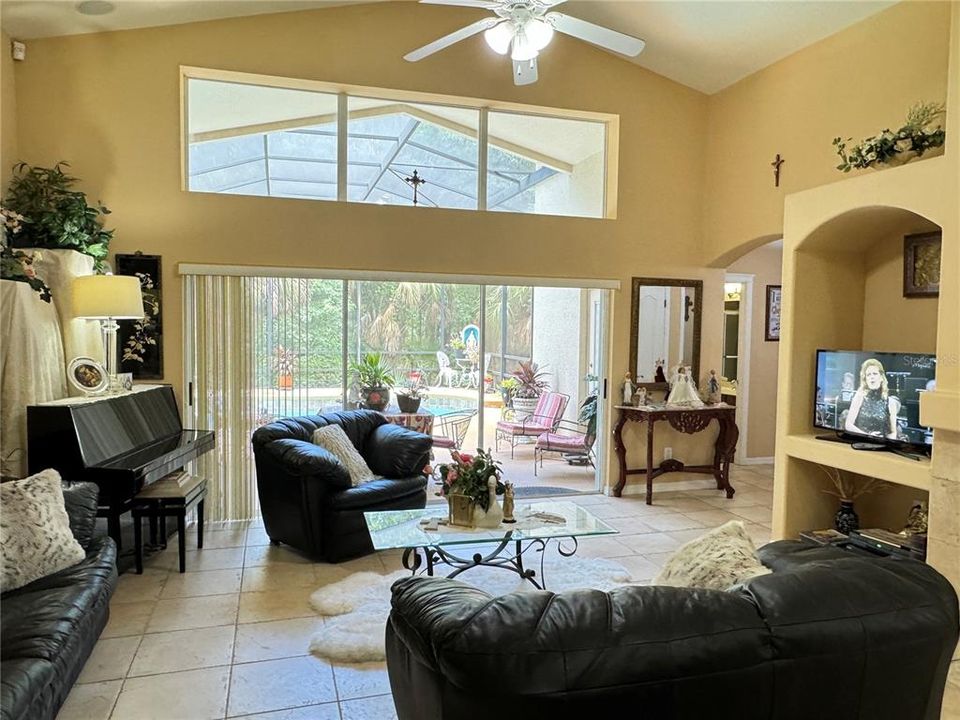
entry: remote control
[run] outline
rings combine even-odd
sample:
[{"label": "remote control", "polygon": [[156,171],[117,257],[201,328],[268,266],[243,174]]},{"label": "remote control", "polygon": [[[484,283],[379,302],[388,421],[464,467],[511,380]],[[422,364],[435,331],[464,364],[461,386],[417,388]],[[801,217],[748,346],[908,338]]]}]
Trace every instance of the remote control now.
[{"label": "remote control", "polygon": [[884,444],[873,443],[867,442],[857,442],[851,444],[851,447],[856,450],[866,450],[870,451],[885,450],[889,447]]}]

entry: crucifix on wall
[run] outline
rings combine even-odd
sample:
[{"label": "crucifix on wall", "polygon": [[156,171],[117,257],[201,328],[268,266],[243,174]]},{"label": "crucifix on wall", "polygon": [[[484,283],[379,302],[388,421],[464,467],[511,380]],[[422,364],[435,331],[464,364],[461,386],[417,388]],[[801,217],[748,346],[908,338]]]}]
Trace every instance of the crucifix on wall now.
[{"label": "crucifix on wall", "polygon": [[427,182],[418,175],[418,171],[415,169],[410,177],[405,177],[403,181],[412,186],[413,190],[413,205],[418,205],[419,186]]},{"label": "crucifix on wall", "polygon": [[786,161],[782,158],[778,152],[775,159],[770,165],[774,168],[775,182],[775,187],[779,187],[781,165]]}]

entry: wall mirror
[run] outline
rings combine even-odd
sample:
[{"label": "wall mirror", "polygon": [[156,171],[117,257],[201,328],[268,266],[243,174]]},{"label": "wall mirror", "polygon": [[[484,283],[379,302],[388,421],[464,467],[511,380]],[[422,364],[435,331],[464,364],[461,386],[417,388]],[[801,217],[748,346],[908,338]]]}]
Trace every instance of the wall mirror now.
[{"label": "wall mirror", "polygon": [[664,377],[668,380],[675,366],[682,363],[691,367],[693,378],[699,387],[700,373],[701,313],[703,284],[701,280],[634,277],[632,283],[630,361],[629,368],[635,383],[646,388],[666,388],[666,383],[656,377],[658,364],[663,368]]}]

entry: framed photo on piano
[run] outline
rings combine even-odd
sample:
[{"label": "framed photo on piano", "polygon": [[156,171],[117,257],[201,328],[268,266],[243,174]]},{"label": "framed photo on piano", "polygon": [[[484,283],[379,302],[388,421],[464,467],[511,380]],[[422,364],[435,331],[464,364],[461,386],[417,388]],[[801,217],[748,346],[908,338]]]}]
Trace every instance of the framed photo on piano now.
[{"label": "framed photo on piano", "polygon": [[115,259],[115,274],[135,276],[140,280],[144,309],[144,320],[119,320],[118,342],[119,368],[121,372],[132,373],[134,379],[159,379],[163,378],[162,331],[162,288],[161,255],[146,255],[139,252],[132,254],[116,254]]}]

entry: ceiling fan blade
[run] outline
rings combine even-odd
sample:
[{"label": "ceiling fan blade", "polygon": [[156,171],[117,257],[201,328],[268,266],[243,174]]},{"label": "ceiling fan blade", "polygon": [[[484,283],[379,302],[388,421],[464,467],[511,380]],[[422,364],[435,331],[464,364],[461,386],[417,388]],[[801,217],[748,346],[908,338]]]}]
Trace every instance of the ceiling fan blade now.
[{"label": "ceiling fan blade", "polygon": [[502,3],[491,0],[418,0],[424,4],[432,4],[454,6],[490,9],[494,9],[500,7]]},{"label": "ceiling fan blade", "polygon": [[536,58],[526,61],[513,61],[513,72],[515,85],[520,86],[532,84],[538,81],[538,72],[537,59]]},{"label": "ceiling fan blade", "polygon": [[460,41],[482,32],[501,22],[500,17],[490,17],[482,19],[440,38],[405,55],[404,59],[410,62],[416,62],[450,46]]},{"label": "ceiling fan blade", "polygon": [[558,12],[550,12],[545,17],[557,31],[577,38],[611,51],[631,57],[637,56],[645,47],[645,42],[641,39]]}]

